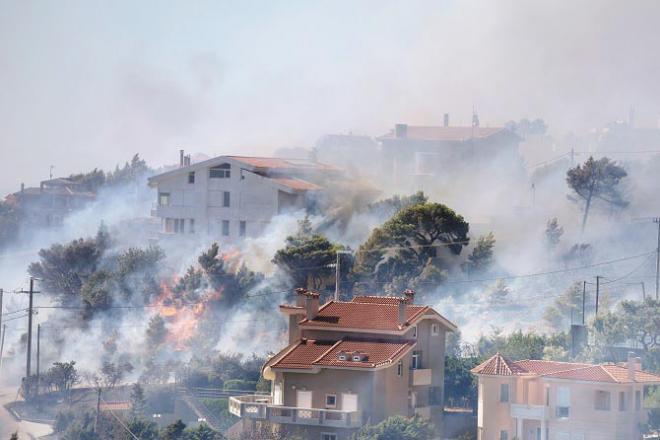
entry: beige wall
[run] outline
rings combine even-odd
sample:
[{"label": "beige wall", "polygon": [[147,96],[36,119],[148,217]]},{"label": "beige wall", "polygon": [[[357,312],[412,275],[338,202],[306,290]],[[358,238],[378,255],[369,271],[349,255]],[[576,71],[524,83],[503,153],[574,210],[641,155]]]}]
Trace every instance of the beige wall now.
[{"label": "beige wall", "polygon": [[[565,380],[538,378],[527,379],[518,377],[479,376],[479,394],[478,427],[483,428],[483,440],[500,440],[500,431],[505,430],[509,433],[509,440],[516,434],[516,419],[511,417],[511,403],[520,404],[546,406],[546,389],[549,393],[548,417],[545,422],[549,432],[549,440],[560,439],[562,433],[568,434],[570,440],[580,439],[587,440],[626,440],[638,437],[638,424],[646,421],[647,413],[642,406],[638,412],[635,408],[635,390],[643,391],[641,386],[571,381]],[[560,418],[556,415],[558,387],[568,387],[570,391],[570,403],[569,418]],[[595,410],[595,395],[597,390],[610,392],[610,410]],[[529,440],[531,431],[540,426],[540,421],[526,419],[523,428],[524,437],[519,440]],[[510,385],[510,403],[500,403],[500,386],[503,382]],[[625,392],[626,411],[619,411],[619,392]]]}]

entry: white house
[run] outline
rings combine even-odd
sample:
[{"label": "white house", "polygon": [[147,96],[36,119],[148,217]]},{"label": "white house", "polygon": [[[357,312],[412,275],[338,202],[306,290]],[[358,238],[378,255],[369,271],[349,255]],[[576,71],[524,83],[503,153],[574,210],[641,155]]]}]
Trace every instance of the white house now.
[{"label": "white house", "polygon": [[193,164],[182,154],[179,168],[149,178],[149,185],[157,189],[157,204],[151,214],[161,219],[163,234],[190,234],[207,235],[229,243],[235,242],[244,236],[258,236],[275,215],[290,211],[305,210],[312,211],[322,203],[331,183],[341,178],[341,171],[335,167],[308,160],[235,156],[221,156]]}]

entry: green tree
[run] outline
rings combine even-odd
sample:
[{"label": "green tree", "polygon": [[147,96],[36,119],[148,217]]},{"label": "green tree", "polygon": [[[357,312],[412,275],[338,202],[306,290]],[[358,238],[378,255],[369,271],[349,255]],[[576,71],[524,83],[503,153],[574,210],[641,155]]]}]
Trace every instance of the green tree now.
[{"label": "green tree", "polygon": [[186,424],[180,419],[165,427],[161,432],[161,440],[184,440],[184,431],[186,428]]},{"label": "green tree", "polygon": [[560,226],[556,217],[548,220],[546,225],[545,232],[545,240],[548,248],[552,249],[556,248],[559,243],[564,231],[563,227]]},{"label": "green tree", "polygon": [[1,248],[15,242],[19,234],[21,217],[19,205],[10,203],[4,201],[0,201],[0,248]]},{"label": "green tree", "polygon": [[324,236],[313,232],[311,223],[307,217],[300,221],[297,233],[286,238],[285,247],[277,251],[272,262],[291,278],[294,287],[300,287],[318,289],[322,287],[322,282],[334,272],[331,266],[336,260],[336,253],[344,247],[331,242]]},{"label": "green tree", "polygon": [[190,428],[186,430],[186,440],[222,440],[222,436],[214,431],[207,425],[205,423],[201,423],[197,428],[191,429]]},{"label": "green tree", "polygon": [[159,440],[158,428],[156,423],[143,419],[132,419],[126,423],[128,429],[130,433],[124,430],[119,438],[121,440],[133,440],[137,437],[141,440]]},{"label": "green tree", "polygon": [[431,440],[434,435],[434,427],[427,421],[418,416],[410,418],[402,416],[392,416],[376,425],[368,425],[359,430],[353,437],[353,440]]},{"label": "green tree", "polygon": [[[432,275],[436,283],[451,266],[447,260],[460,254],[469,241],[468,236],[469,225],[463,218],[445,205],[437,203],[423,203],[410,206],[397,213],[380,227],[374,229],[369,237],[358,249],[353,270],[358,279],[365,281],[390,282],[399,276],[412,281],[424,273]],[[432,266],[434,270],[425,270],[428,266]]]},{"label": "green tree", "polygon": [[52,366],[46,373],[48,377],[47,380],[52,382],[57,391],[62,392],[67,392],[75,385],[80,382],[80,376],[75,366],[77,362],[73,361],[68,362],[55,362]]},{"label": "green tree", "polygon": [[140,159],[139,154],[135,154],[130,162],[125,163],[124,167],[120,168],[117,166],[113,172],[107,174],[106,179],[106,184],[109,186],[116,186],[130,184],[137,184],[141,182],[139,181],[152,172],[144,160]]},{"label": "green tree", "polygon": [[624,199],[619,188],[620,181],[628,175],[622,167],[611,161],[606,157],[596,160],[592,157],[590,157],[584,164],[578,165],[568,171],[566,180],[569,187],[577,197],[571,199],[584,203],[582,225],[582,231],[584,232],[590,210],[594,202],[600,201],[612,207],[622,208],[627,206],[628,202]]},{"label": "green tree", "polygon": [[131,410],[131,415],[136,418],[144,416],[146,405],[146,399],[143,387],[138,383],[132,385],[130,394]]},{"label": "green tree", "polygon": [[483,359],[475,356],[462,357],[451,355],[445,357],[445,377],[444,381],[445,395],[445,401],[447,406],[454,406],[475,408],[477,401],[477,382],[476,377],[469,371],[480,363]]},{"label": "green tree", "polygon": [[582,282],[575,282],[558,297],[554,300],[553,304],[546,308],[544,315],[544,320],[557,329],[563,328],[571,323],[581,321],[582,295]]},{"label": "green tree", "polygon": [[521,331],[517,331],[507,335],[503,335],[499,330],[488,336],[481,336],[477,344],[479,355],[483,358],[487,358],[498,352],[514,360],[529,359],[543,359],[544,351],[546,344],[546,339],[541,335],[536,334],[532,331],[525,333]]},{"label": "green tree", "polygon": [[160,345],[164,343],[167,337],[168,333],[166,328],[164,319],[158,314],[152,317],[149,322],[148,326],[146,330],[146,338],[147,344],[150,350],[156,350]]},{"label": "green tree", "polygon": [[468,274],[475,274],[488,271],[493,263],[493,249],[496,241],[493,233],[491,232],[488,234],[478,238],[475,246],[464,264],[464,268]]}]

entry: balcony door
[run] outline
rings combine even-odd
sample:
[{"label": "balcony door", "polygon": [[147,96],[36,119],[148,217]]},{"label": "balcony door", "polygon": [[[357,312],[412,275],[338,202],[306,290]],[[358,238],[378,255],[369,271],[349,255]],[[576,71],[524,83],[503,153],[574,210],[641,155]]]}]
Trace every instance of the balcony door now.
[{"label": "balcony door", "polygon": [[298,390],[296,394],[297,398],[296,405],[299,408],[312,408],[312,391],[304,391]]},{"label": "balcony door", "polygon": [[358,411],[358,398],[357,394],[343,393],[342,396],[342,410],[345,411],[354,412]]}]

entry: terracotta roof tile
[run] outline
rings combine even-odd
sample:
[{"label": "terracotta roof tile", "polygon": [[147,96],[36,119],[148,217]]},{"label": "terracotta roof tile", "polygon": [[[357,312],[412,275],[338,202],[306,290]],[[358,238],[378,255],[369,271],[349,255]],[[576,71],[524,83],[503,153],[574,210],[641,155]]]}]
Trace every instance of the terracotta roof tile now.
[{"label": "terracotta roof tile", "polygon": [[474,374],[495,375],[507,376],[528,374],[529,372],[512,361],[498,353],[496,354],[481,364],[471,370]]},{"label": "terracotta roof tile", "polygon": [[402,297],[386,296],[368,296],[355,296],[351,302],[356,303],[375,304],[398,305],[400,301],[406,299]]},{"label": "terracotta roof tile", "polygon": [[[627,367],[614,364],[602,364],[598,365],[583,363],[577,363],[537,360],[523,360],[513,362],[498,353],[471,371],[476,374],[511,376],[515,375],[525,375],[540,376],[561,379],[610,383],[632,383],[628,376],[628,371]],[[660,383],[660,375],[642,371],[635,371],[634,383]]]},{"label": "terracotta roof tile", "polygon": [[[382,341],[347,339],[336,341],[330,341],[302,340],[289,351],[272,364],[270,368],[295,369],[310,369],[316,367],[336,367],[372,369],[395,362],[410,349],[415,346],[416,341]],[[351,353],[356,351],[365,354],[366,358],[362,361],[340,360],[338,355],[342,352]]]},{"label": "terracotta roof tile", "polygon": [[[318,315],[312,321],[305,319],[300,322],[301,327],[347,328],[365,330],[396,331],[401,330],[398,320],[398,305],[387,304],[352,302],[340,302],[330,301],[320,308]],[[409,323],[428,310],[430,310],[428,306],[406,305],[406,318]]]},{"label": "terracotta roof tile", "polygon": [[301,179],[293,178],[289,178],[279,177],[277,178],[271,178],[272,181],[276,183],[291,189],[301,191],[309,191],[320,190],[324,188],[311,182],[306,181]]}]

